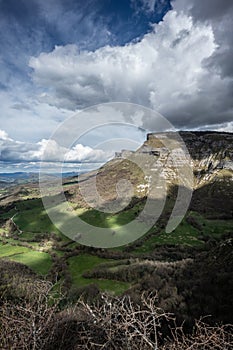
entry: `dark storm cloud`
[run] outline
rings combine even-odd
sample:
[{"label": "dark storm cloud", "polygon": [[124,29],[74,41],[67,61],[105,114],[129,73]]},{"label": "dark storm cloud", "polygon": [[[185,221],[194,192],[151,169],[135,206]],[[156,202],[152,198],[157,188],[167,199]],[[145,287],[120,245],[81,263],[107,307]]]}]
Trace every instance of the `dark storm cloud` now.
[{"label": "dark storm cloud", "polygon": [[208,21],[212,26],[214,32],[216,43],[219,45],[216,51],[208,61],[210,67],[212,67],[220,71],[223,78],[228,77],[233,77],[233,22],[232,24],[233,16],[233,1],[229,0],[196,0],[192,2],[192,6],[190,12],[195,21]]},{"label": "dark storm cloud", "polygon": [[233,1],[229,0],[194,0],[192,4],[191,13],[194,19],[203,20],[219,20],[219,17],[220,18],[233,10]]},{"label": "dark storm cloud", "polygon": [[[179,13],[183,12],[192,17],[193,25],[192,31],[196,28],[203,26],[211,28],[213,34],[213,38],[216,46],[212,53],[209,57],[203,58],[200,67],[203,71],[203,76],[198,79],[198,88],[196,92],[192,94],[176,92],[177,100],[176,104],[170,104],[168,99],[167,105],[163,110],[163,114],[179,128],[204,128],[219,125],[220,130],[223,123],[229,130],[232,130],[233,120],[233,28],[232,24],[233,12],[233,1],[225,0],[176,0],[172,2],[173,10]],[[188,31],[182,30],[170,46],[174,48],[185,40],[192,41]],[[184,57],[188,53],[183,51]]]}]

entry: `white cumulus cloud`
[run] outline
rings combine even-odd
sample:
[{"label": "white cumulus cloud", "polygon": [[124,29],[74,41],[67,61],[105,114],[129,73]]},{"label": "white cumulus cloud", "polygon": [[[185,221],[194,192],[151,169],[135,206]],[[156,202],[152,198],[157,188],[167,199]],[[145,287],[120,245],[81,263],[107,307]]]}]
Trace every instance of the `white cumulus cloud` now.
[{"label": "white cumulus cloud", "polygon": [[178,127],[193,127],[220,122],[228,122],[232,116],[232,100],[229,95],[230,80],[223,80],[220,74],[209,69],[207,62],[217,49],[214,35],[211,25],[206,23],[194,22],[191,15],[174,10],[167,13],[162,22],[153,26],[153,30],[147,34],[138,42],[133,42],[124,46],[106,46],[94,51],[80,51],[76,45],[57,46],[52,52],[42,53],[37,57],[31,57],[29,64],[33,71],[33,81],[47,90],[43,97],[45,101],[52,101],[57,106],[73,110],[103,102],[114,101],[122,101],[138,103],[152,108],[160,112]]},{"label": "white cumulus cloud", "polygon": [[29,143],[16,141],[9,138],[5,131],[0,130],[0,161],[21,162],[36,162],[40,161],[49,162],[57,162],[96,163],[105,162],[113,156],[113,152],[109,152],[99,149],[94,149],[90,147],[81,144],[77,144],[69,149],[58,144],[55,140],[51,139],[48,140],[44,139],[36,143]]},{"label": "white cumulus cloud", "polygon": [[0,129],[0,143],[2,141],[11,140],[8,135],[5,131]]}]

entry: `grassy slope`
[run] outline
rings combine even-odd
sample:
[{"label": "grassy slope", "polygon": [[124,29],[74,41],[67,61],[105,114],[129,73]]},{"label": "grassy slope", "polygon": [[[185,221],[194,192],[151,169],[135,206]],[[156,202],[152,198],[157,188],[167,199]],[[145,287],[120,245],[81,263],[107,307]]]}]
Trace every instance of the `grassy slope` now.
[{"label": "grassy slope", "polygon": [[13,246],[9,244],[4,245],[0,243],[0,258],[8,259],[25,264],[29,267],[35,272],[42,275],[46,275],[51,267],[51,263],[52,264],[50,255],[47,253],[34,251],[26,247],[20,246]]},{"label": "grassy slope", "polygon": [[52,264],[51,258],[49,254],[44,252],[39,252],[31,250],[31,251],[21,254],[16,255],[13,257],[11,257],[11,260],[27,265],[29,267],[35,272],[42,275],[46,275],[50,269]]},{"label": "grassy slope", "polygon": [[13,246],[9,244],[4,245],[0,243],[0,258],[10,257],[14,257],[12,256],[16,255],[29,252],[31,250],[26,247],[18,246]]},{"label": "grassy slope", "polygon": [[192,215],[198,218],[198,223],[200,223],[202,227],[201,231],[191,225],[184,219],[178,227],[174,231],[170,233],[166,233],[165,230],[161,230],[161,232],[154,234],[139,247],[134,250],[135,253],[147,253],[153,251],[157,245],[163,245],[168,244],[177,245],[200,246],[204,244],[203,239],[208,238],[220,238],[224,234],[226,234],[232,231],[233,224],[233,220],[210,220],[206,219],[198,213],[193,212]]},{"label": "grassy slope", "polygon": [[106,290],[114,292],[116,294],[120,294],[126,290],[130,287],[129,283],[120,282],[111,280],[90,279],[82,277],[82,274],[86,271],[90,270],[97,267],[99,264],[113,261],[109,259],[103,259],[96,256],[85,254],[81,255],[72,257],[68,259],[69,266],[69,270],[73,279],[73,283],[78,287],[81,287],[93,283],[97,284],[101,290]]},{"label": "grassy slope", "polygon": [[24,231],[37,233],[50,232],[54,232],[58,233],[58,231],[52,223],[47,215],[42,203],[40,199],[33,200],[21,202],[16,206],[19,213],[16,215],[14,220],[19,227]]},{"label": "grassy slope", "polygon": [[[150,237],[140,246],[133,251],[136,253],[148,253],[154,250],[157,245],[170,244],[196,246],[204,244],[201,236],[217,237],[231,229],[232,221],[214,220],[208,220],[196,212],[191,213],[202,226],[201,232],[184,220],[174,232],[167,234],[164,229]],[[16,224],[25,232],[20,236],[29,242],[36,232],[59,232],[53,225],[47,215],[42,205],[41,199],[20,202],[16,205],[17,213],[15,220]],[[51,266],[51,261],[50,257],[47,253],[37,252],[24,247],[7,245],[1,247],[1,256],[9,256],[15,253],[14,260],[25,264],[40,274],[46,274]],[[79,256],[69,259],[71,272],[75,285],[86,285],[90,283],[97,283],[101,289],[113,290],[119,292],[125,289],[126,285],[117,284],[113,281],[104,280],[100,281],[84,279],[82,276],[83,271],[89,270],[103,261],[100,258],[91,256],[86,256],[83,263],[80,261],[84,258]],[[119,225],[123,225],[135,218],[136,214],[141,208],[140,204],[136,204],[133,208],[114,215],[110,215],[93,210],[77,210],[81,218],[95,226],[110,227],[114,228]],[[6,213],[2,214],[3,218],[11,217],[15,210],[13,209]],[[15,244],[18,241],[7,240]],[[79,265],[77,272],[74,266]],[[30,243],[36,247],[36,243]]]}]

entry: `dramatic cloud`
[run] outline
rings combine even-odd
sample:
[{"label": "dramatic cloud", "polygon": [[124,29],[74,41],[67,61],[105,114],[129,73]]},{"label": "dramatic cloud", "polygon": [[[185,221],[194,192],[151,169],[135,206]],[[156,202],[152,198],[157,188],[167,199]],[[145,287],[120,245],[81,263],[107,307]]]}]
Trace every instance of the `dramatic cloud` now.
[{"label": "dramatic cloud", "polygon": [[193,20],[198,23],[202,22],[211,25],[214,35],[215,40],[217,47],[215,51],[208,61],[210,68],[211,66],[216,70],[221,73],[222,78],[228,77],[233,78],[233,59],[232,61],[233,53],[233,28],[232,24],[233,12],[233,2],[228,0],[177,0],[173,2],[175,7],[178,11],[183,11],[192,16]]},{"label": "dramatic cloud", "polygon": [[[23,159],[39,159],[43,153],[41,139],[48,139],[58,125],[80,109],[103,102],[116,101],[131,102],[153,108],[163,114],[178,129],[210,129],[231,131],[233,126],[233,28],[232,24],[233,10],[233,0],[120,0],[85,0],[48,0],[44,2],[37,0],[18,0],[16,7],[14,0],[0,1],[0,29],[2,34],[0,40],[0,102],[1,106],[0,121],[0,129],[5,130],[16,143],[5,134],[0,134],[4,147],[3,157],[21,158],[19,148],[24,149],[21,155]],[[144,118],[142,127],[154,130],[153,118],[149,120]],[[70,159],[76,159],[77,153],[84,154],[87,150],[78,149],[69,155]],[[95,143],[79,142],[94,147]]]},{"label": "dramatic cloud", "polygon": [[46,89],[47,93],[43,96],[44,100],[73,110],[101,102],[114,101],[127,101],[141,104],[156,109],[167,117],[177,127],[195,127],[207,124],[214,124],[218,121],[226,122],[232,119],[232,81],[222,79],[221,74],[208,68],[209,61],[217,49],[212,28],[210,24],[193,22],[190,16],[172,10],[164,17],[164,21],[154,26],[153,31],[145,36],[141,41],[123,46],[110,47],[106,46],[92,52],[80,52],[75,45],[56,47],[51,53],[42,53],[37,57],[31,57],[29,65],[34,70],[33,75],[34,82]]},{"label": "dramatic cloud", "polygon": [[70,149],[60,146],[55,140],[46,140],[44,139],[37,143],[28,143],[16,141],[9,138],[6,132],[0,129],[0,162],[4,161],[13,162],[35,162],[39,161],[48,162],[59,162],[90,163],[96,163],[104,162],[113,156],[112,152],[105,152],[100,149],[93,149],[87,146],[83,146],[82,144],[78,144],[74,146]]},{"label": "dramatic cloud", "polygon": [[219,18],[221,22],[221,18],[227,14],[229,14],[233,9],[233,2],[228,0],[204,0],[206,1],[200,0],[192,0],[191,5],[191,13],[193,17],[199,20],[208,20],[206,19],[215,20],[219,20]]},{"label": "dramatic cloud", "polygon": [[80,49],[93,50],[108,44],[123,44],[132,40],[139,36],[143,35],[149,30],[149,21],[156,22],[162,19],[163,15],[169,9],[169,0],[162,1],[160,16],[155,16],[155,13],[147,14],[146,18],[142,12],[135,18],[132,12],[130,0],[126,1],[121,1],[124,4],[119,4],[120,1],[109,0],[49,0],[45,1],[37,0],[17,0],[17,7],[15,0],[8,0],[6,1],[0,1],[0,28],[1,34],[0,43],[1,47],[0,58],[1,69],[0,72],[0,77],[2,84],[8,86],[8,81],[12,79],[12,70],[19,79],[25,79],[28,72],[27,62],[29,56],[38,54],[43,51],[48,52],[52,50],[55,45],[64,45],[68,43],[74,43],[78,45]]}]

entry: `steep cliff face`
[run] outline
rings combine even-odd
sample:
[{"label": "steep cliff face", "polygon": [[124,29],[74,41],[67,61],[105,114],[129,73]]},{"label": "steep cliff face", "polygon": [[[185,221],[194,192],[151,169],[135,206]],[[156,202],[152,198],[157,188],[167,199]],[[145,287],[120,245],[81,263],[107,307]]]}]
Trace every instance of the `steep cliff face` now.
[{"label": "steep cliff face", "polygon": [[[189,132],[184,131],[179,133],[185,145],[190,156],[189,160],[193,171],[195,189],[205,184],[216,180],[223,181],[223,179],[227,181],[232,181],[233,177],[233,133],[203,132]],[[143,145],[137,152],[142,153],[147,153],[153,155],[157,155],[159,161],[163,162],[164,171],[168,180],[175,179],[176,165],[181,165],[185,161],[184,157],[187,152],[182,146],[182,144],[176,134],[172,132],[168,133],[148,134],[146,142]]]},{"label": "steep cliff face", "polygon": [[[182,179],[181,183],[189,185],[191,181],[185,177],[190,177],[182,164],[187,164],[187,159],[190,163],[193,175],[193,194],[190,209],[196,211],[213,218],[233,218],[233,133],[203,132],[180,132],[180,136],[184,142],[186,149],[179,143],[174,143],[174,139],[178,140],[174,133],[154,134],[149,134],[145,143],[138,151],[139,153],[147,150],[151,153],[156,152],[159,154],[157,162],[161,161],[163,165],[163,171],[168,185],[174,186],[178,183],[177,179],[179,174]],[[185,155],[188,151],[189,156],[185,160]],[[160,145],[160,139],[164,144]]]},{"label": "steep cliff face", "polygon": [[225,177],[230,180],[232,180],[233,168],[233,134],[229,133],[200,132],[195,132],[189,133],[182,132],[181,135],[187,147],[193,162],[193,170],[197,180],[198,185],[207,182],[217,178],[221,178]]}]

